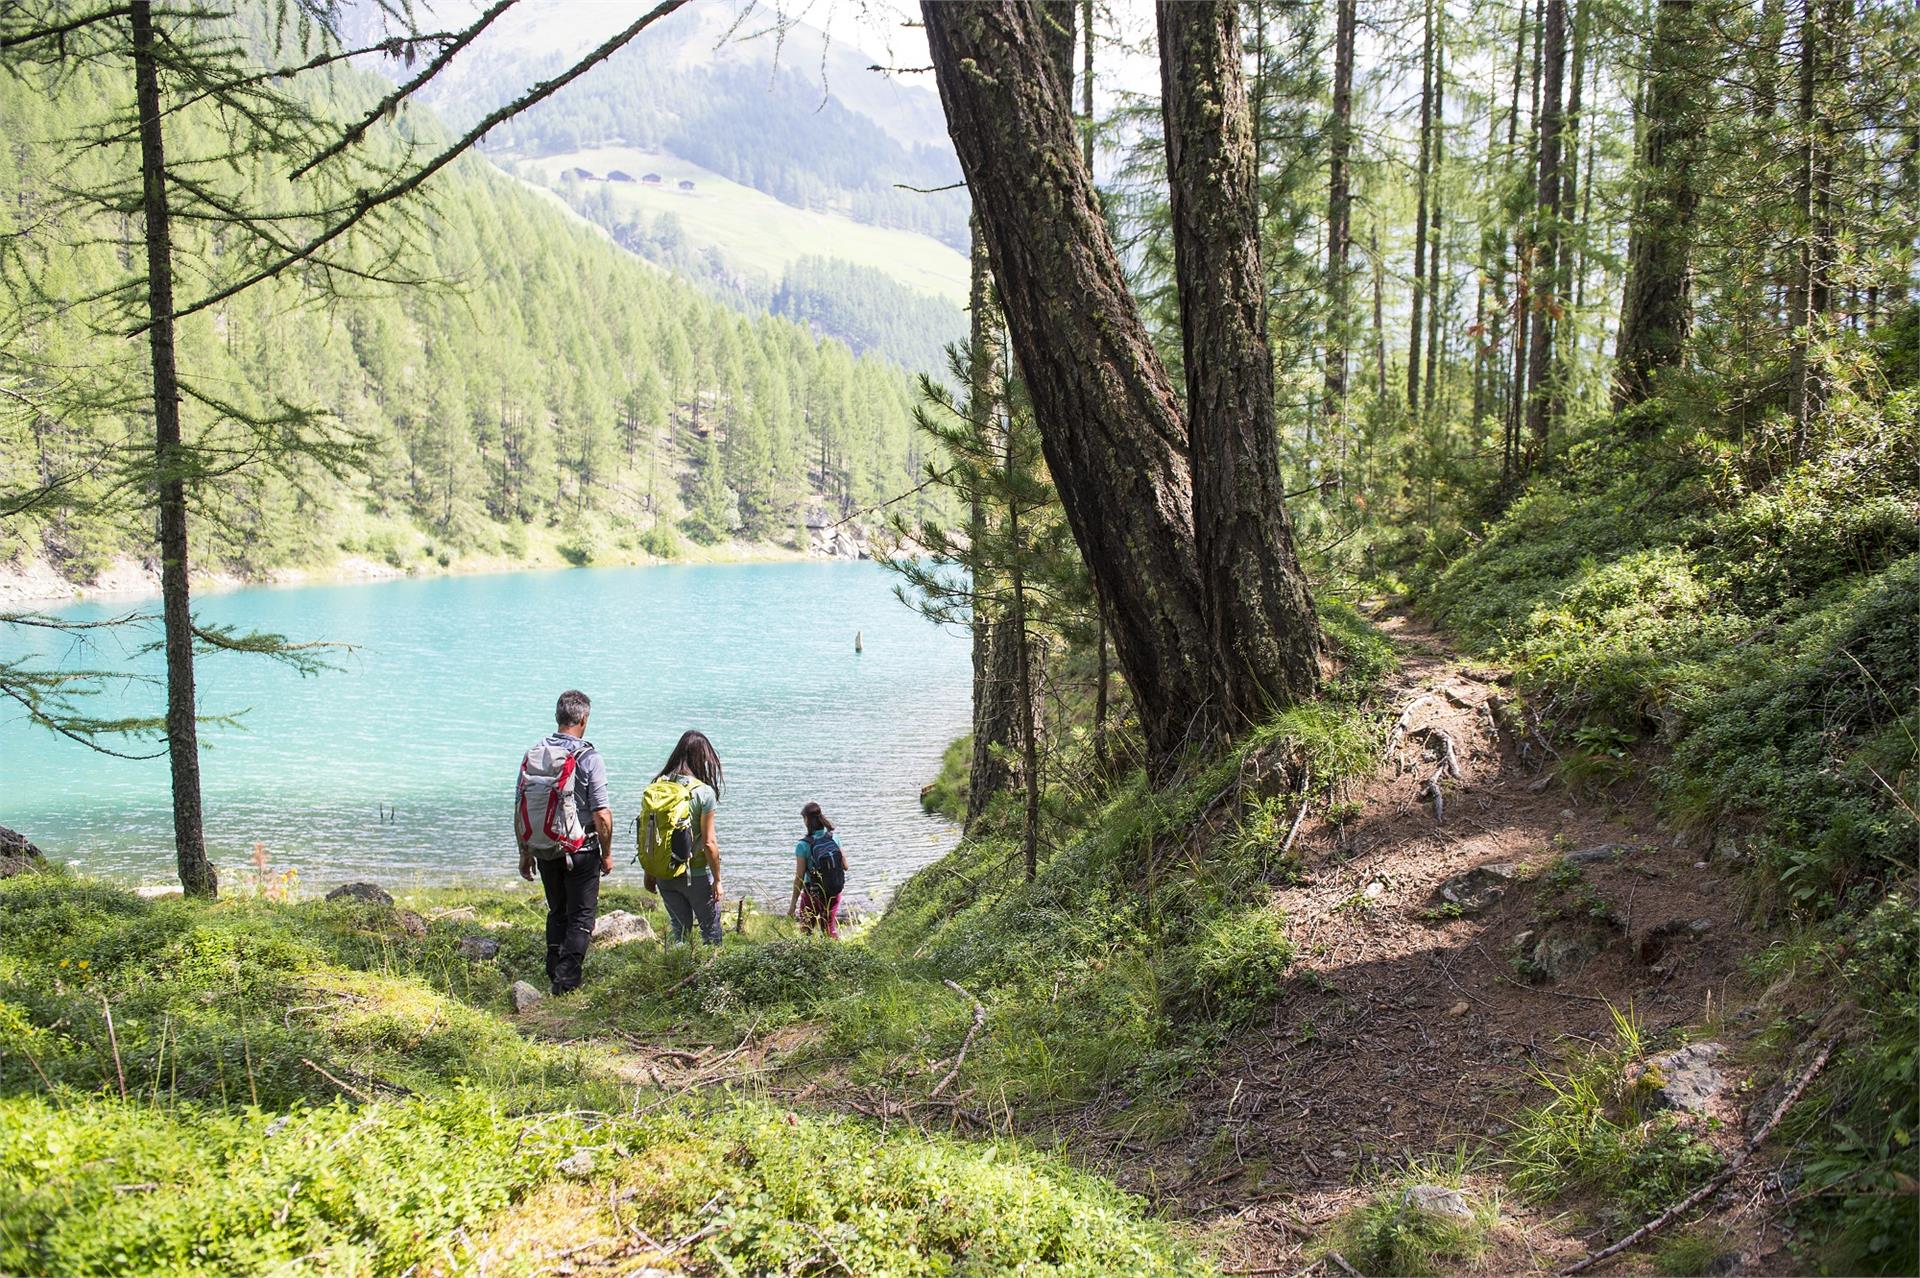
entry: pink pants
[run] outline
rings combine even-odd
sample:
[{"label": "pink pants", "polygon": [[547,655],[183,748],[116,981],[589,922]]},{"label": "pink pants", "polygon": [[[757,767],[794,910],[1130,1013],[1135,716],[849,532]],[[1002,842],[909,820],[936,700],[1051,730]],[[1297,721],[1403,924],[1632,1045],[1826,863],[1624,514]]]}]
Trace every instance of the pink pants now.
[{"label": "pink pants", "polygon": [[830,938],[837,939],[837,916],[841,900],[839,894],[824,900],[818,892],[803,889],[799,903],[798,922],[802,932],[812,931],[816,925]]}]

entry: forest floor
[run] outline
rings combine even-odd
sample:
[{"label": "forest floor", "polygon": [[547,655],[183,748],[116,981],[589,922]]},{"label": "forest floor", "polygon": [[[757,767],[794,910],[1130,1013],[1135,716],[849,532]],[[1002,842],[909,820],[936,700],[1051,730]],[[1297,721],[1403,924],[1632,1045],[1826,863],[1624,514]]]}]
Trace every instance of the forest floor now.
[{"label": "forest floor", "polygon": [[[1741,959],[1764,942],[1743,921],[1739,877],[1655,819],[1648,796],[1631,782],[1579,795],[1556,778],[1548,745],[1505,707],[1504,672],[1459,660],[1441,637],[1403,614],[1376,618],[1401,651],[1401,672],[1382,698],[1400,717],[1379,767],[1298,831],[1296,872],[1272,894],[1295,948],[1291,977],[1267,1024],[1242,1033],[1176,1092],[1157,1098],[1111,1095],[1057,1113],[1040,1127],[966,1104],[928,1098],[928,1079],[897,1079],[898,1088],[853,1085],[821,1053],[819,1025],[789,1023],[729,1044],[665,1046],[631,1035],[593,1035],[597,1049],[640,1090],[743,1087],[782,1105],[1057,1144],[1193,1229],[1226,1272],[1286,1274],[1326,1265],[1337,1224],[1396,1186],[1429,1179],[1456,1184],[1491,1211],[1481,1253],[1457,1268],[1478,1273],[1552,1273],[1629,1230],[1616,1205],[1565,1199],[1540,1208],[1506,1186],[1508,1120],[1545,1096],[1545,1079],[1584,1047],[1610,1042],[1617,1012],[1630,1015],[1649,1042],[1724,1040],[1716,1065],[1726,1083],[1697,1126],[1723,1158],[1738,1150],[1775,1098],[1753,1096],[1741,1048],[1756,1036]],[[1687,1230],[1721,1248],[1709,1272],[1790,1273],[1785,1234],[1770,1225],[1780,1191],[1756,1159]],[[616,1207],[561,1186],[542,1211],[574,1216],[564,1260],[581,1274],[615,1266],[631,1247]],[[522,1020],[524,1030],[547,1039],[576,1037],[566,1005],[546,1004]],[[1441,898],[1439,887],[1481,866],[1489,890],[1463,908]],[[1597,1272],[1646,1272],[1645,1252],[1612,1260]],[[1457,776],[1441,775],[1442,806],[1436,814],[1433,785],[1450,743]],[[1550,973],[1530,963],[1543,939],[1554,941]],[[500,1239],[512,1251],[540,1242]]]}]

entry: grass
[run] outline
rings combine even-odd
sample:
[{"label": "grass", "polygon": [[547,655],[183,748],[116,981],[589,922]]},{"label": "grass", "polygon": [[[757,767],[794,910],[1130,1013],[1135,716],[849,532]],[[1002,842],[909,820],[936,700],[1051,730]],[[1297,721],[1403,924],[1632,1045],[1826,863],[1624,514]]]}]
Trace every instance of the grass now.
[{"label": "grass", "polygon": [[[658,1240],[706,1233],[678,1262],[698,1273],[780,1271],[838,1251],[865,1272],[1189,1273],[1205,1266],[1125,1194],[1023,1144],[967,1141],[842,1117],[792,1112],[721,1086],[690,1096],[636,1093],[598,1052],[530,1039],[499,1015],[508,974],[538,972],[537,918],[518,897],[472,891],[435,894],[410,903],[447,910],[416,938],[389,907],[319,903],[155,901],[52,873],[0,883],[0,1273],[83,1275],[460,1271],[512,1271],[583,1240],[553,1234],[527,1204],[628,1194],[620,1217]],[[595,953],[597,990],[618,993],[620,974],[696,972],[684,998],[652,999],[660,1023],[706,1024],[700,1004],[722,989],[738,1004],[716,1018],[777,1008],[793,1016],[820,987],[861,979],[862,948],[780,936],[777,921],[759,919],[763,942],[742,944],[703,963],[687,950],[644,941]],[[503,941],[500,963],[467,964],[455,947],[471,931]],[[560,1165],[585,1149],[595,1160],[584,1180],[566,1177]]]},{"label": "grass", "polygon": [[[578,166],[601,176],[616,168],[636,177],[655,171],[664,179],[658,187],[640,182],[604,184],[617,205],[652,216],[671,212],[680,222],[690,245],[719,249],[730,262],[778,280],[789,265],[804,256],[825,256],[880,270],[906,286],[963,305],[969,280],[966,257],[931,237],[904,230],[866,225],[836,214],[796,208],[753,188],[745,187],[677,157],[622,147],[604,147],[516,160],[515,171],[537,174],[548,186],[558,186],[563,173]],[[693,180],[696,189],[684,193],[676,187],[680,180]]]},{"label": "grass", "polygon": [[1721,1159],[1694,1118],[1648,1111],[1645,1092],[1651,1072],[1634,1072],[1649,1052],[1641,1027],[1630,1011],[1615,1010],[1612,1042],[1576,1051],[1559,1072],[1536,1071],[1536,1082],[1547,1091],[1547,1100],[1520,1113],[1507,1137],[1507,1179],[1517,1192],[1533,1201],[1547,1201],[1578,1193],[1592,1199],[1601,1222],[1610,1228],[1637,1225],[1674,1202],[1718,1170]]},{"label": "grass", "polygon": [[[1499,1221],[1498,1205],[1475,1194],[1466,1185],[1470,1163],[1463,1152],[1450,1158],[1413,1161],[1377,1189],[1362,1205],[1347,1211],[1333,1222],[1323,1240],[1323,1249],[1337,1252],[1361,1273],[1415,1277],[1457,1273],[1482,1256]],[[1459,1192],[1470,1214],[1464,1216],[1423,1209],[1415,1204],[1410,1193],[1417,1186],[1437,1186]]]}]

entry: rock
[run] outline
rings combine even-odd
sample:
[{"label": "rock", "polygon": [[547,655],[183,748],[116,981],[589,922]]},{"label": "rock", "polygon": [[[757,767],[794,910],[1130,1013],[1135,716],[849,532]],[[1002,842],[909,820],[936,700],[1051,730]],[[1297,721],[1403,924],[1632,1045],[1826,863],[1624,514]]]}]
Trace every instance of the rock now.
[{"label": "rock", "polygon": [[428,929],[426,920],[416,913],[402,910],[398,912],[397,920],[401,930],[410,936],[418,938],[426,936]]},{"label": "rock", "polygon": [[372,882],[352,882],[338,887],[328,892],[324,898],[328,901],[348,900],[383,905],[393,905],[394,899],[390,894]]},{"label": "rock", "polygon": [[1720,1042],[1697,1042],[1647,1061],[1645,1076],[1653,1085],[1647,1099],[1653,1108],[1706,1112],[1727,1088],[1727,1079],[1712,1063],[1725,1048]]},{"label": "rock", "polygon": [[1680,944],[1696,940],[1712,929],[1714,920],[1706,918],[1689,919],[1670,919],[1651,928],[1637,941],[1637,951],[1642,963],[1657,966],[1664,960],[1670,960],[1675,947]]},{"label": "rock", "polygon": [[1603,844],[1568,852],[1563,859],[1570,865],[1584,866],[1616,861],[1630,850],[1626,844]]},{"label": "rock", "polygon": [[469,961],[483,961],[492,959],[500,953],[502,946],[500,941],[489,937],[469,936],[464,938],[458,943],[457,951],[460,957]]},{"label": "rock", "polygon": [[509,991],[509,998],[514,1011],[518,1013],[524,1012],[543,1000],[545,996],[539,989],[524,980],[513,983]]},{"label": "rock", "polygon": [[655,937],[654,929],[646,919],[624,910],[614,910],[600,916],[595,923],[593,937],[595,942],[602,945],[612,945],[637,940],[649,940]]},{"label": "rock", "polygon": [[44,854],[26,837],[13,829],[0,825],[0,859],[5,859],[44,862]]},{"label": "rock", "polygon": [[1548,980],[1561,981],[1576,973],[1605,948],[1607,938],[1598,928],[1582,924],[1564,921],[1548,925],[1533,941],[1528,958],[1533,969]]},{"label": "rock", "polygon": [[1448,1015],[1456,1018],[1466,1015],[1469,1010],[1469,1003],[1465,1000],[1459,1000],[1449,1010]]},{"label": "rock", "polygon": [[1434,893],[1433,900],[1440,909],[1450,907],[1462,916],[1475,916],[1483,913],[1497,903],[1519,876],[1520,867],[1513,863],[1495,863],[1476,867],[1445,880]]},{"label": "rock", "polygon": [[275,1137],[290,1124],[292,1118],[288,1115],[283,1114],[274,1118],[267,1126],[264,1134],[268,1137]]},{"label": "rock", "polygon": [[134,889],[135,895],[144,899],[156,899],[183,895],[183,889],[178,885],[160,884],[141,885]]},{"label": "rock", "polygon": [[558,1164],[558,1170],[566,1176],[576,1179],[588,1179],[593,1175],[595,1165],[592,1151],[583,1149],[577,1151]]},{"label": "rock", "polygon": [[1448,1187],[1430,1184],[1418,1184],[1408,1188],[1402,1196],[1402,1206],[1429,1213],[1466,1220],[1471,1220],[1475,1214],[1472,1205],[1460,1191]]},{"label": "rock", "polygon": [[1364,895],[1370,899],[1378,899],[1384,892],[1386,888],[1385,882],[1378,878],[1368,880],[1363,890]]}]

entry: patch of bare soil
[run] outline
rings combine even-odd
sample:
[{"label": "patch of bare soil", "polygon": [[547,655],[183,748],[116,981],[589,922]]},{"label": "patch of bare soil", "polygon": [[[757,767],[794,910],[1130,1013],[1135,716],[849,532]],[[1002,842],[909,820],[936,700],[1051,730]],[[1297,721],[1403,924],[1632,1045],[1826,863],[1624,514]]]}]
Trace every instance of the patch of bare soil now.
[{"label": "patch of bare soil", "polygon": [[[1615,1009],[1632,1008],[1650,1035],[1716,1019],[1738,993],[1739,959],[1758,943],[1739,917],[1740,884],[1731,869],[1710,864],[1658,821],[1631,779],[1604,796],[1576,796],[1555,779],[1549,747],[1515,711],[1498,674],[1471,669],[1406,617],[1382,619],[1402,647],[1402,681],[1392,694],[1397,720],[1379,770],[1330,809],[1310,811],[1298,840],[1299,880],[1274,892],[1296,950],[1296,980],[1267,1023],[1216,1057],[1177,1134],[1143,1148],[1124,1112],[1104,1115],[1113,1174],[1205,1227],[1242,1272],[1290,1272],[1308,1265],[1318,1229],[1411,1159],[1478,1150],[1491,1155],[1512,1114],[1543,1096],[1534,1070],[1552,1067],[1571,1044],[1607,1041]],[[1484,1273],[1550,1272],[1610,1240],[1581,1230],[1573,1215],[1548,1216],[1507,1199],[1493,1250],[1474,1267]],[[1717,1139],[1729,1147],[1740,1143],[1741,1106],[1726,1101]],[[1483,1173],[1475,1189],[1497,1198],[1497,1182]]]}]

